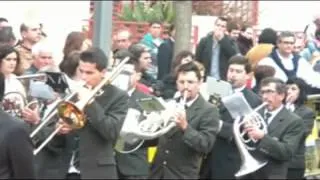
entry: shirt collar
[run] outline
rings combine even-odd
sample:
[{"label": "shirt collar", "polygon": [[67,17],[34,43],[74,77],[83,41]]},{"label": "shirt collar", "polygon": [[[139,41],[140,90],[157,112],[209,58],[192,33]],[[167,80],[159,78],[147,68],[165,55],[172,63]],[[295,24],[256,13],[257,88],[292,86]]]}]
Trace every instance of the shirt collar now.
[{"label": "shirt collar", "polygon": [[127,92],[129,96],[130,98],[135,90],[135,88],[133,88],[131,89]]},{"label": "shirt collar", "polygon": [[[189,101],[185,104],[187,107],[191,107],[192,104],[198,99],[199,95],[199,93],[195,98]],[[180,98],[180,103],[182,100],[182,98]]]},{"label": "shirt collar", "polygon": [[273,119],[282,109],[284,106],[282,105],[276,109],[272,111],[268,111],[266,108],[264,114],[268,113],[267,112],[271,114],[270,118],[268,119]]},{"label": "shirt collar", "polygon": [[242,87],[238,88],[234,88],[234,92],[240,92],[245,89],[246,86],[244,84]]},{"label": "shirt collar", "polygon": [[281,60],[292,59],[293,57],[293,55],[291,54],[287,57],[283,57],[279,52],[279,50],[276,50],[276,51],[278,55]]}]

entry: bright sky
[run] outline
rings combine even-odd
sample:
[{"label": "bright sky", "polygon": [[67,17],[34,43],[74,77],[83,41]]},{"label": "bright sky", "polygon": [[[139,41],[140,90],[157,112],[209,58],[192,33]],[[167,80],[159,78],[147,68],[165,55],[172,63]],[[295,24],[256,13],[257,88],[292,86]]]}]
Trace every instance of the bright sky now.
[{"label": "bright sky", "polygon": [[66,36],[72,31],[78,31],[82,29],[83,19],[87,19],[89,16],[89,1],[0,1],[0,17],[3,17],[7,18],[14,28],[15,34],[20,39],[19,27],[22,22],[27,19],[39,19],[40,22],[43,23],[45,32],[48,36],[48,40],[52,43],[53,50],[55,53],[55,59],[58,64],[62,58],[62,50]]},{"label": "bright sky", "polygon": [[320,6],[320,1],[259,1],[260,15],[259,19],[260,25],[258,26],[262,29],[268,27],[273,27],[274,29],[281,30],[303,31],[306,25],[312,21],[312,17],[318,12],[319,14]]}]

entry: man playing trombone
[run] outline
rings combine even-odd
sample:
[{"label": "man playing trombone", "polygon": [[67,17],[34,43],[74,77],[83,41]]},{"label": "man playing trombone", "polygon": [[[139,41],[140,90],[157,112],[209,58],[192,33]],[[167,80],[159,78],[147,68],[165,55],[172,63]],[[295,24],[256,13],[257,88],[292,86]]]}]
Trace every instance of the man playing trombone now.
[{"label": "man playing trombone", "polygon": [[[80,54],[79,70],[81,79],[85,81],[87,86],[92,90],[86,89],[79,90],[78,96],[79,102],[84,99],[89,99],[92,95],[93,101],[84,102],[85,106],[84,111],[85,117],[87,121],[83,128],[76,131],[64,120],[59,119],[55,126],[58,133],[46,147],[47,156],[39,162],[39,178],[48,178],[71,179],[75,178],[80,179],[117,179],[117,174],[113,146],[117,140],[119,132],[128,109],[128,96],[125,92],[110,84],[109,79],[105,79],[107,64],[108,59],[102,50],[98,48],[91,48],[85,51]],[[97,89],[96,87],[101,87],[99,93],[93,94]],[[72,116],[67,118],[74,120]]]},{"label": "man playing trombone", "polygon": [[218,111],[214,106],[204,100],[204,99],[199,93],[201,82],[201,73],[197,66],[192,62],[179,66],[177,70],[177,88],[183,96],[177,99],[182,107],[178,107],[175,114],[172,115],[175,122],[176,122],[176,126],[167,133],[160,137],[156,153],[149,177],[151,179],[198,179],[199,175],[200,165],[204,154],[208,153],[211,149],[215,141],[215,137],[218,130]]}]

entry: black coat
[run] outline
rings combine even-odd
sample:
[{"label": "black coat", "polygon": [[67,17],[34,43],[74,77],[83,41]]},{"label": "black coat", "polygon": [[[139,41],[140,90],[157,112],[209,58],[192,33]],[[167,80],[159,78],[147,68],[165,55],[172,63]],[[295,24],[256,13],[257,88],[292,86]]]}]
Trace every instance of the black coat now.
[{"label": "black coat", "polygon": [[[213,34],[209,33],[207,36],[202,38],[197,46],[195,56],[197,61],[201,62],[204,66],[206,71],[205,72],[206,75],[210,75],[213,44]],[[219,61],[220,77],[222,80],[226,80],[226,74],[228,66],[228,62],[230,58],[236,54],[237,54],[236,45],[228,36],[225,36],[218,42],[220,46],[220,57]]]},{"label": "black coat", "polygon": [[308,107],[304,105],[299,105],[294,111],[294,113],[298,115],[303,120],[304,126],[303,135],[300,140],[298,147],[294,155],[289,164],[289,168],[298,168],[305,169],[305,141],[307,137],[311,132],[314,124],[315,115],[313,111]]},{"label": "black coat", "polygon": [[[127,93],[112,85],[108,85],[103,88],[103,94],[96,96],[94,101],[85,107],[84,111],[87,119],[86,125],[82,129],[76,130],[66,135],[56,135],[53,139],[40,153],[38,159],[38,178],[43,179],[53,178],[58,179],[64,179],[68,171],[72,154],[74,142],[74,137],[77,133],[79,137],[80,168],[81,178],[86,179],[117,179],[117,174],[114,148],[113,147],[118,137],[119,132],[128,109],[128,97]],[[46,138],[51,131],[52,133],[55,123],[52,123],[38,135]]]},{"label": "black coat", "polygon": [[188,127],[184,132],[177,127],[175,127],[167,133],[159,138],[159,142],[157,147],[157,151],[151,169],[151,173],[149,179],[198,179],[201,162],[204,154],[208,153],[211,149],[214,143],[218,129],[218,112],[216,108],[204,100],[201,94],[198,99],[189,107],[187,108],[186,113],[188,123]]},{"label": "black coat", "polygon": [[34,166],[33,145],[29,136],[26,124],[22,120],[18,120],[10,116],[2,110],[0,110],[0,156],[0,179],[35,179],[36,177]]},{"label": "black coat", "polygon": [[[234,179],[235,177],[234,175],[240,168],[241,161],[239,151],[234,141],[233,126],[234,119],[233,119],[228,111],[222,103],[219,108],[220,115],[223,122],[223,125],[217,137],[216,141],[212,150],[207,156],[207,157],[203,163],[202,169],[203,168],[201,176],[204,178],[215,179]],[[248,102],[251,107],[254,108],[261,104],[260,98],[254,93],[250,90],[245,88],[242,92],[245,98]]]},{"label": "black coat", "polygon": [[158,72],[157,79],[159,80],[163,79],[165,75],[169,74],[171,71],[173,58],[174,46],[175,43],[174,42],[170,37],[169,39],[167,39],[162,43],[158,49],[157,59],[158,67]]},{"label": "black coat", "polygon": [[[116,154],[116,159],[118,170],[123,176],[132,176],[139,177],[137,176],[147,177],[149,172],[149,164],[147,158],[147,146],[142,145],[138,150],[128,154],[122,154],[118,152]],[[129,100],[129,108],[133,108],[138,110],[141,112],[143,111],[139,105],[138,105],[136,100],[149,97],[149,96],[137,90],[135,90],[132,94]]]}]

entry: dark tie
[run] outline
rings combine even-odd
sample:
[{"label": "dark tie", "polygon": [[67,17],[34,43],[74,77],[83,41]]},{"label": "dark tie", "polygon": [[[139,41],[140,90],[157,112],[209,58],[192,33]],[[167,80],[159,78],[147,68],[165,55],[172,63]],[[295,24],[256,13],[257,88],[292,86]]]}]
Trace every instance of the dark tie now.
[{"label": "dark tie", "polygon": [[268,124],[269,118],[270,118],[272,114],[270,112],[266,112],[264,118],[264,119],[268,126],[269,122]]}]

